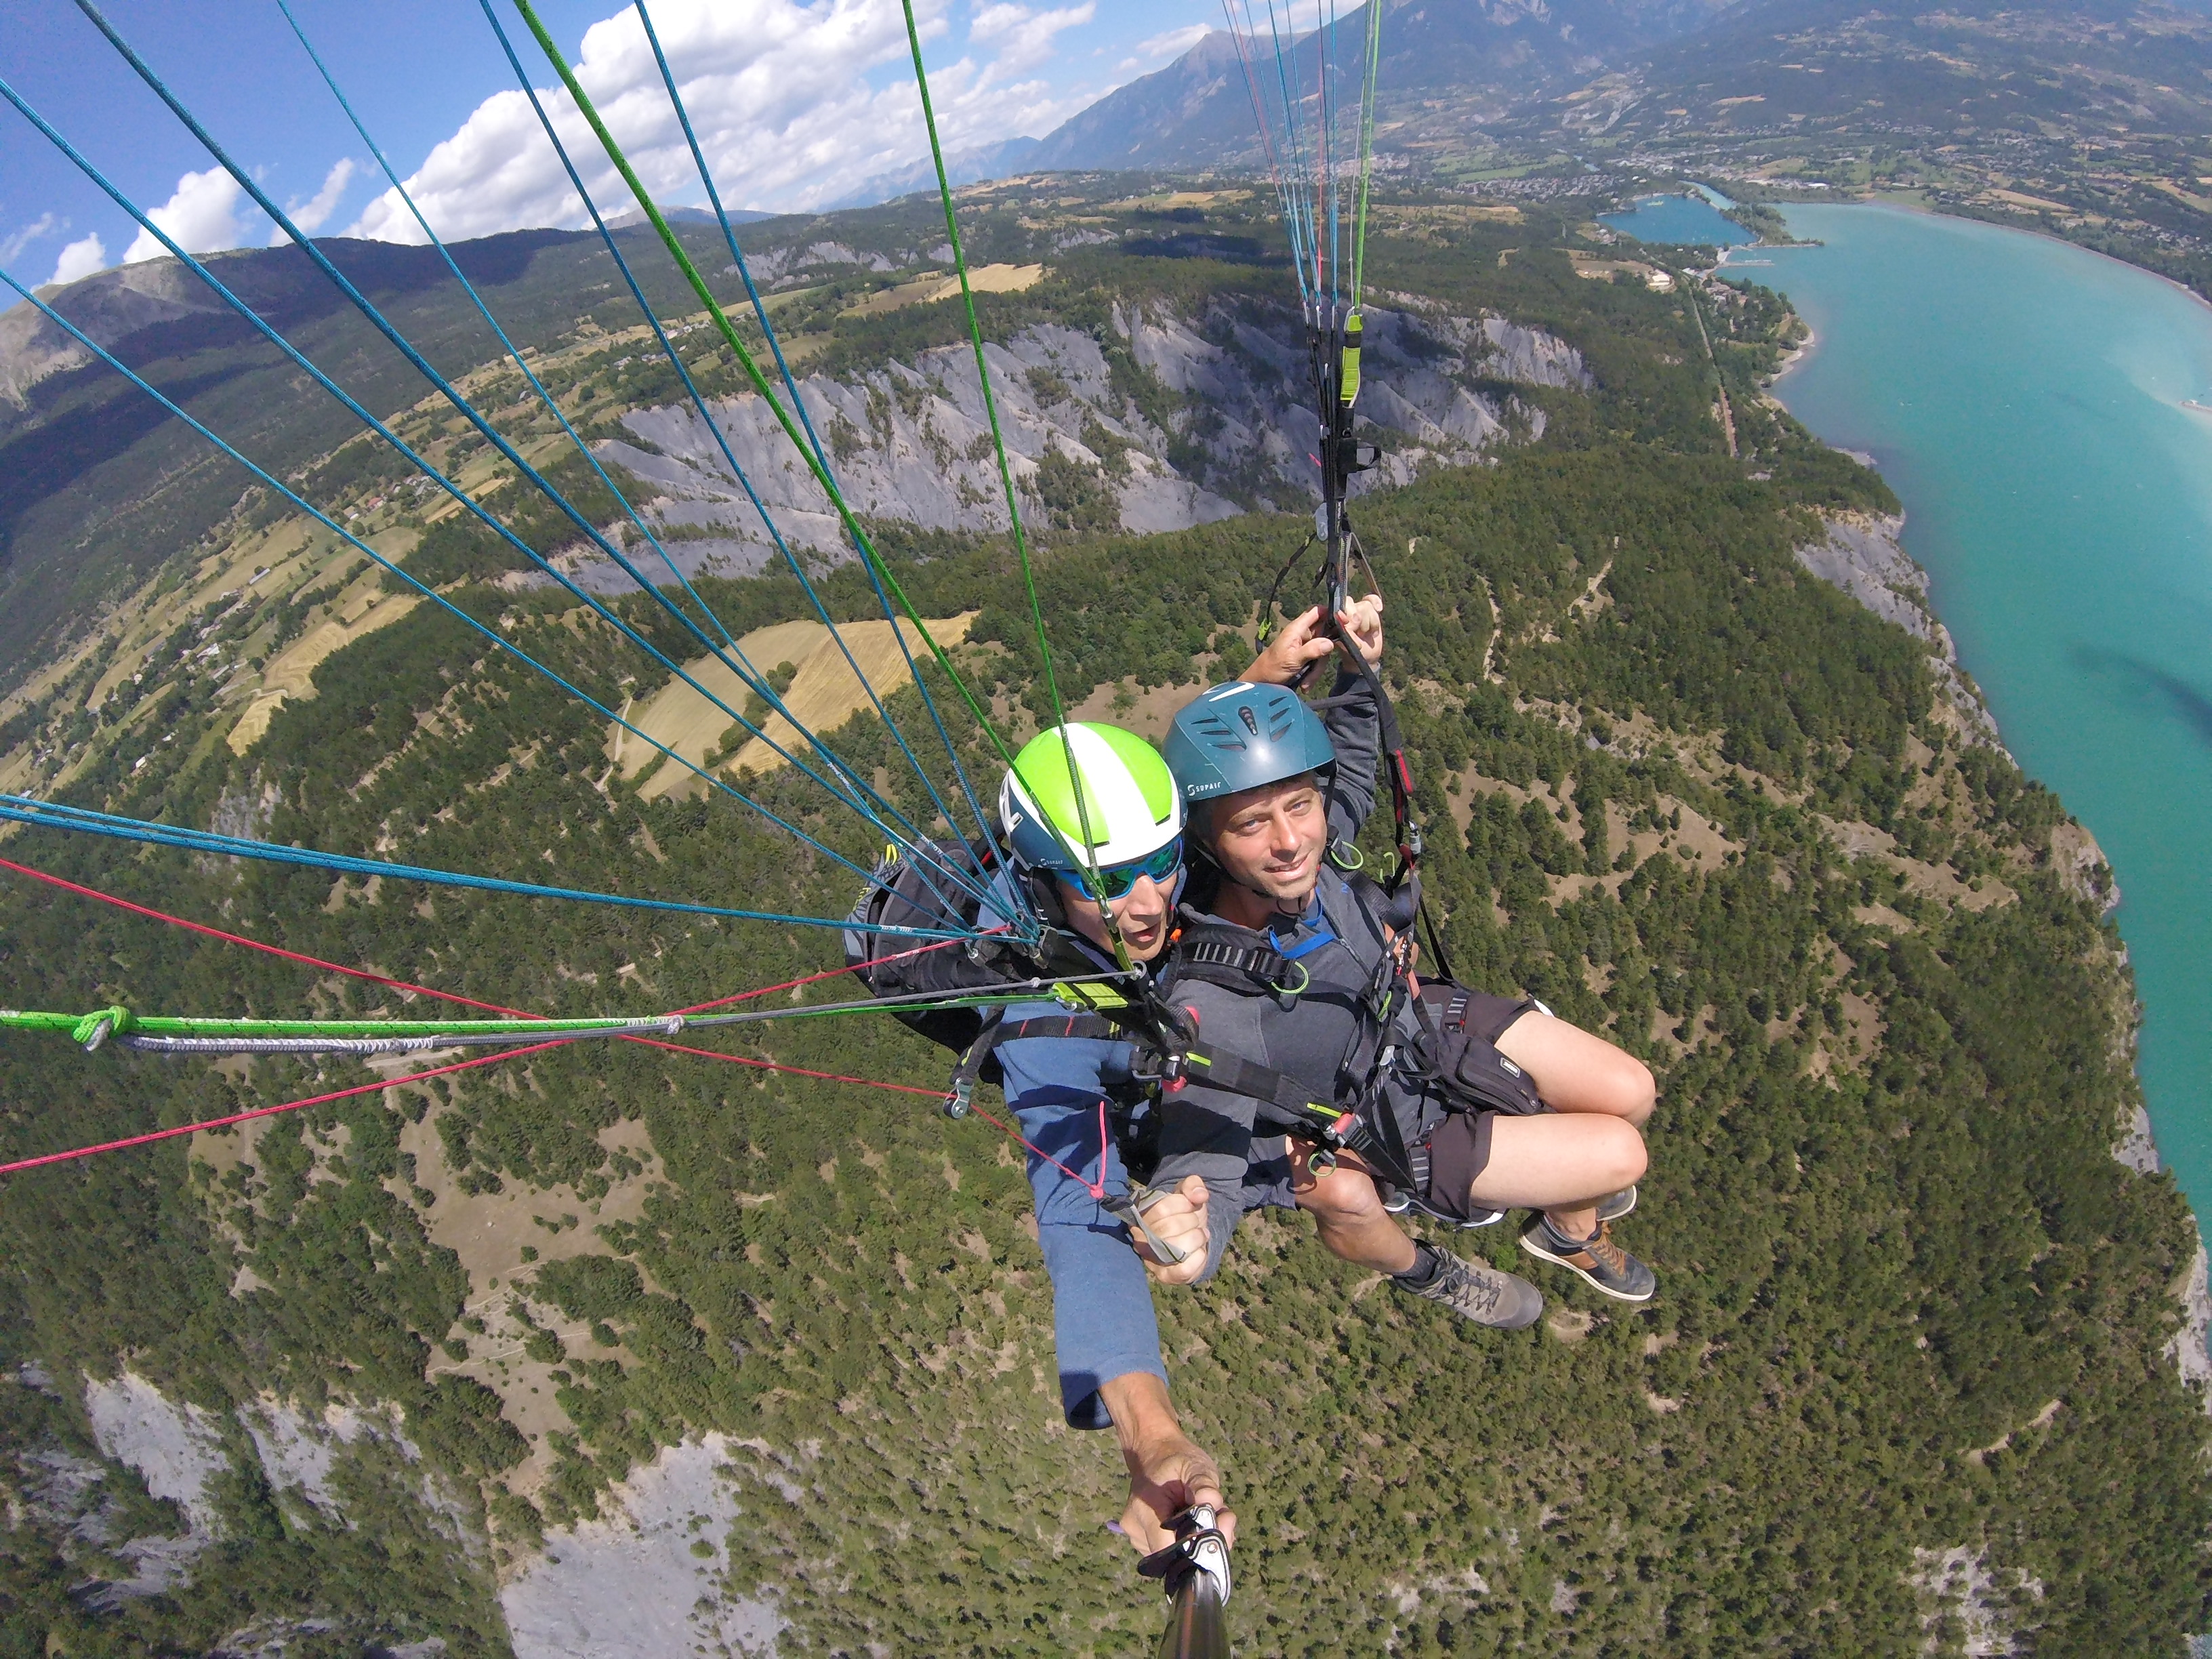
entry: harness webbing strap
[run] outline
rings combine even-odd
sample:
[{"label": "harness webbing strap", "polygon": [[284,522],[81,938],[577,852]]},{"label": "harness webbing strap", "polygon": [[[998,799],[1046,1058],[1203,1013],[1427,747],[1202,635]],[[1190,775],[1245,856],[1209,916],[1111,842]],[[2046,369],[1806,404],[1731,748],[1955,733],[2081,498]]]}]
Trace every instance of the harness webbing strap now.
[{"label": "harness webbing strap", "polygon": [[1224,969],[1238,978],[1223,978],[1216,974],[1201,971],[1191,976],[1235,986],[1243,978],[1270,985],[1281,980],[1291,959],[1280,952],[1262,947],[1243,947],[1215,939],[1185,939],[1178,971],[1190,975],[1193,969]]},{"label": "harness webbing strap", "polygon": [[1349,1114],[1334,1103],[1314,1100],[1305,1085],[1289,1074],[1201,1043],[1190,1044],[1183,1056],[1189,1068],[1184,1074],[1229,1093],[1252,1099],[1259,1108],[1259,1115],[1274,1127],[1310,1137],[1340,1124]]}]

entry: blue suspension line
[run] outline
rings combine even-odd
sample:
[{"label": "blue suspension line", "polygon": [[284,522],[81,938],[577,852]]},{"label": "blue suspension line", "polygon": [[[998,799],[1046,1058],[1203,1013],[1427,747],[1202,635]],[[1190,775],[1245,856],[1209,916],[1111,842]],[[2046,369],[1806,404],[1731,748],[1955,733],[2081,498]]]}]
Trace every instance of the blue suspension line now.
[{"label": "blue suspension line", "polygon": [[[842,929],[849,921],[750,910],[535,884],[326,853],[156,823],[0,793],[0,821],[181,848],[185,850],[323,869],[339,872],[524,896],[746,921]],[[974,933],[884,927],[876,932],[921,939],[966,939]]]},{"label": "blue suspension line", "polygon": [[8,272],[0,268],[0,281],[40,309],[45,316],[263,483],[307,514],[389,573],[406,581],[425,597],[602,715],[720,790],[864,878],[869,874],[827,846],[623,718],[390,560],[250,459],[122,362]]},{"label": "blue suspension line", "polygon": [[815,457],[826,471],[833,469],[800,395],[737,239],[700,144],[644,0],[635,0],[635,7],[712,206],[750,303]]},{"label": "blue suspension line", "polygon": [[[20,97],[8,83],[0,80],[0,92],[114,199],[222,299],[313,378],[362,422],[476,516],[634,643],[716,707],[777,749],[790,763],[824,787],[840,803],[852,808],[875,830],[892,835],[894,840],[902,839],[859,803],[847,796],[796,757],[791,756],[722,701],[617,617],[548,562],[426,459],[401,440],[270,326],[160,228]],[[728,794],[769,817],[793,834],[816,846],[865,878],[868,872],[846,860],[811,836],[770,813],[744,795],[710,778]],[[672,752],[649,737],[645,739],[665,753]],[[988,896],[970,882],[969,888],[987,901]],[[19,292],[27,292],[10,277],[8,283]],[[121,368],[110,355],[101,352],[103,359]],[[387,568],[398,568],[371,552]],[[326,516],[316,512],[316,516],[328,524]],[[286,489],[285,494],[295,501],[300,499]],[[695,771],[700,770],[686,760],[685,765]],[[592,702],[592,706],[605,713],[602,706]]]},{"label": "blue suspension line", "polygon": [[[1233,0],[1222,0],[1224,16],[1244,74],[1263,146],[1279,199],[1279,209],[1287,227],[1293,224],[1294,214],[1288,186],[1273,140],[1273,125],[1266,111],[1258,74],[1253,58],[1257,47],[1256,29],[1251,21],[1248,0],[1243,12],[1244,27],[1240,30]],[[1291,231],[1294,269],[1303,299],[1309,297],[1303,267],[1297,252],[1295,228]]]},{"label": "blue suspension line", "polygon": [[[384,152],[370,133],[293,13],[289,0],[276,0],[279,9],[331,93],[407,210],[542,403],[609,492],[622,505],[628,518],[661,558],[665,566],[727,642],[734,643],[726,627],[696,590],[561,410],[429,223]],[[751,688],[763,696],[773,696],[772,689],[763,684]]]},{"label": "blue suspension line", "polygon": [[1336,0],[1328,0],[1327,27],[1325,39],[1317,20],[1316,45],[1324,143],[1328,228],[1329,265],[1329,295],[1333,309],[1341,297],[1340,198],[1335,149],[1337,106],[1331,95],[1336,65]]},{"label": "blue suspension line", "polygon": [[[337,269],[228,153],[88,0],[76,0],[79,7],[216,160],[372,324],[378,328],[475,428],[709,652],[717,653],[714,642],[638,571],[624,555],[512,447]],[[0,90],[129,212],[356,414],[487,526],[717,708],[755,734],[877,829],[905,843],[883,820],[788,752],[524,543],[489,513],[402,441],[240,301],[114,186],[2,81]],[[946,866],[976,897],[988,900],[986,890]],[[914,853],[925,860],[931,857],[924,838],[915,831]]]},{"label": "blue suspension line", "polygon": [[[957,827],[957,821],[859,665],[809,577],[774,523],[680,357],[643,295],[544,108],[489,0],[480,0],[481,6],[560,161],[604,241],[737,481],[741,484],[866,696],[948,825]],[[956,868],[938,860],[939,867],[988,902],[994,902]],[[918,858],[933,859],[925,842],[913,849]],[[1026,914],[1017,921],[1027,937],[1030,919]]]},{"label": "blue suspension line", "polygon": [[[784,386],[817,459],[825,474],[836,476],[830,459],[816,431],[735,234],[644,0],[636,0],[635,8],[712,207]],[[872,561],[863,557],[861,564],[913,681],[950,759],[957,780],[983,839],[991,839],[989,827],[938,708],[906,641],[891,603]]]},{"label": "blue suspension line", "polygon": [[1317,259],[1316,233],[1305,183],[1307,174],[1298,116],[1300,100],[1294,97],[1281,31],[1276,16],[1274,0],[1266,0],[1274,52],[1279,88],[1285,108],[1286,134],[1292,161],[1292,191],[1297,205],[1291,228],[1294,249],[1302,264],[1302,286],[1317,300],[1319,270],[1305,271],[1305,262]]},{"label": "blue suspension line", "polygon": [[[662,544],[567,418],[427,220],[292,13],[288,0],[277,3],[302,46],[404,204],[538,396],[669,570],[720,633],[735,662],[720,647],[714,653],[790,724],[829,765],[901,823],[915,842],[924,840],[918,829],[791,712],[779,694],[745,655],[725,624],[679,570]],[[780,756],[798,763],[781,745],[750,726]],[[935,892],[927,861],[918,866]]]}]

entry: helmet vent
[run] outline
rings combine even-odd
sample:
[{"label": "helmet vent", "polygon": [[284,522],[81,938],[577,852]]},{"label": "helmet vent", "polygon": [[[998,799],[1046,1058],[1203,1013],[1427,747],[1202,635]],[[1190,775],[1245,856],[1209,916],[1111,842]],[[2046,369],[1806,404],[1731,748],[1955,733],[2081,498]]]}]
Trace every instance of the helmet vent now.
[{"label": "helmet vent", "polygon": [[1194,720],[1191,723],[1214,748],[1242,751],[1246,746],[1228,722],[1215,715],[1206,715]]},{"label": "helmet vent", "polygon": [[1238,714],[1243,723],[1250,734],[1256,737],[1259,731],[1257,720],[1249,705],[1240,705]]}]

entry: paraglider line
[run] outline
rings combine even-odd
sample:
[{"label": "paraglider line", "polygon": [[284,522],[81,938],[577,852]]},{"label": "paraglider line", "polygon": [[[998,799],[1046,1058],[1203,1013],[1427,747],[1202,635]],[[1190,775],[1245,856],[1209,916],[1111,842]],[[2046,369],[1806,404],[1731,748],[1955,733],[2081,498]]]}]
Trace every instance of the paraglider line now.
[{"label": "paraglider line", "polygon": [[[738,242],[644,0],[636,0],[635,10],[654,55],[672,107],[680,122],[704,188],[784,386],[817,461],[826,471],[831,471],[829,456],[818,436]],[[870,562],[861,563],[908,672],[951,761],[954,775],[981,836],[988,839],[990,832],[983,811],[933,697],[920,672],[885,590]],[[1020,892],[1017,901],[1028,909],[1028,895]]]},{"label": "paraglider line", "polygon": [[[623,718],[384,556],[255,463],[145,380],[3,268],[0,281],[40,309],[46,317],[264,483],[353,546],[356,550],[599,714],[725,793],[864,878],[869,872]],[[862,817],[897,840],[896,833],[857,806]],[[3,82],[0,82],[0,94],[14,95]],[[844,805],[855,804],[838,794]]]},{"label": "paraglider line", "polygon": [[141,1146],[419,1082],[475,1067],[495,1064],[567,1045],[568,1039],[558,1038],[537,1045],[465,1060],[404,1076],[159,1131],[0,1164],[0,1176]]},{"label": "paraglider line", "polygon": [[[949,825],[957,822],[866,674],[862,672],[810,578],[772,520],[764,503],[738,463],[684,363],[650,307],[558,134],[489,0],[480,0],[481,6],[562,164],[635,298],[736,478],[748,495],[777,547],[873,707]],[[520,0],[517,7],[560,73],[580,111],[587,118],[617,168],[629,182],[641,206],[747,372],[757,390],[808,467],[823,485],[865,562],[874,563],[874,550],[864,539],[842,496],[820,460],[810,453],[750,355],[744,352],[726,314],[644,190],[546,32],[527,4]],[[965,690],[942,650],[909,603],[904,608],[949,675]],[[988,896],[966,881],[962,872],[947,864],[941,867],[975,896],[988,901]],[[924,844],[908,848],[927,863],[935,855]],[[968,699],[981,720],[980,709],[970,695]]]},{"label": "paraglider line", "polygon": [[[695,622],[642,575],[622,551],[513,447],[422,356],[296,226],[246,169],[239,166],[144,59],[125,40],[90,0],[76,0],[80,9],[143,81],[157,94],[216,160],[293,240],[362,315],[386,337],[478,433],[570,519],[573,523],[710,653],[720,655],[714,643]],[[191,257],[163,229],[155,223],[4,82],[0,82],[0,91],[67,156],[250,323],[296,362],[356,416],[440,486],[461,506],[635,644],[712,704],[769,744],[779,753],[872,824],[896,839],[904,840],[875,813],[836,788],[797,757],[791,755],[654,646],[520,538],[496,517],[396,435],[386,423],[379,420],[213,276],[200,262]],[[647,307],[647,316],[681,374],[684,373],[682,363]],[[622,269],[641,307],[645,302],[624,263]],[[925,846],[912,848],[926,865],[931,856]],[[768,527],[781,546],[781,536],[770,521]],[[926,842],[918,830],[908,826],[916,840]],[[601,223],[602,233],[612,251],[612,241]],[[979,889],[970,889],[976,897],[988,897]],[[753,497],[767,523],[766,509]],[[963,880],[959,872],[951,872],[957,882]],[[750,495],[751,485],[739,475]]]}]

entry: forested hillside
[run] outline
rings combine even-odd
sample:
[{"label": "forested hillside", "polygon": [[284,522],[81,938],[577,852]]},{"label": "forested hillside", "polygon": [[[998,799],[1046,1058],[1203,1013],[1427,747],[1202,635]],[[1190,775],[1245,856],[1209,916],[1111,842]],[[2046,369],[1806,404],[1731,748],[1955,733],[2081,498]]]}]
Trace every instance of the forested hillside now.
[{"label": "forested hillside", "polygon": [[[2136,1111],[2130,984],[2081,830],[1995,745],[1923,641],[1806,572],[1798,552],[1897,510],[1880,477],[1813,441],[1759,391],[1798,327],[1773,295],[1577,271],[1600,245],[1573,216],[1409,200],[1383,206],[1369,276],[1393,305],[1541,333],[1584,368],[1548,383],[1477,361],[1449,370],[1460,391],[1522,411],[1506,438],[1354,503],[1389,605],[1389,656],[1431,831],[1426,878],[1463,976],[1533,994],[1649,1060],[1662,1083],[1652,1173],[1621,1236],[1661,1273],[1657,1299],[1632,1310],[1547,1277],[1547,1320],[1512,1336],[1476,1331],[1344,1267],[1292,1217],[1249,1221],[1215,1284],[1158,1297],[1179,1405],[1224,1465],[1241,1524],[1232,1621],[1244,1654],[2170,1653],[2208,1620],[2205,1401],[2177,1366],[2196,1229],[2171,1179],[2112,1157]],[[1151,1650],[1163,1609],[1109,1522],[1124,1486],[1112,1443],[1060,1422],[1048,1293],[1017,1149],[908,1094],[614,1042],[556,1049],[191,1138],[0,1177],[0,1655],[633,1653],[653,1616],[725,1652],[1116,1655]],[[31,666],[0,738],[19,787],[109,812],[516,880],[799,915],[842,915],[853,876],[730,799],[623,773],[605,720],[253,490],[152,574],[141,604]],[[834,933],[414,885],[24,830],[0,858],[327,962],[541,1013],[657,1013],[835,967]],[[1088,441],[1037,482],[1038,581],[1061,697],[1156,732],[1179,697],[1246,662],[1262,598],[1307,521],[1255,489],[1215,522],[1137,536],[1093,511],[1126,458]],[[1050,272],[981,307],[995,343],[1048,325],[1091,340],[1127,404],[1200,468],[1218,416],[1136,360],[1129,317],[1215,317],[1218,349],[1289,310],[1289,277],[1250,249],[1251,200],[1092,198],[992,202]],[[0,872],[0,999],[13,1006],[198,1013],[427,1012],[423,999],[256,953]],[[359,1063],[156,1058],[11,1032],[0,1043],[0,1163],[378,1080]],[[356,447],[297,473],[397,559],[433,558],[451,603],[611,708],[647,699],[669,677],[568,594],[438,525]],[[1012,548],[989,530],[921,529],[884,518],[882,545],[922,616],[973,618],[955,657],[1016,738],[1048,708]],[[860,1016],[673,1039],[745,1059],[933,1091],[945,1057],[885,1018]],[[847,310],[915,277],[895,268],[817,301],[814,362],[864,374],[960,339],[957,301]],[[603,340],[548,327],[561,398],[613,442],[670,393]],[[701,574],[698,589],[736,635],[811,615],[789,576]],[[876,846],[787,766],[751,781],[761,804],[864,866]],[[839,750],[918,818],[929,797],[872,712],[830,735]],[[547,1585],[625,1585],[635,1627],[562,1638]],[[860,568],[818,563],[836,617],[879,615]],[[698,647],[635,594],[612,608],[673,659]],[[652,1485],[670,1498],[634,1548],[601,1528]],[[288,643],[329,645],[289,696],[261,695]],[[520,491],[489,496],[549,555],[568,532],[510,511]],[[970,775],[996,782],[982,738],[955,724]],[[1516,1267],[1512,1229],[1459,1239]],[[887,700],[908,731],[928,729],[911,688]]]}]

